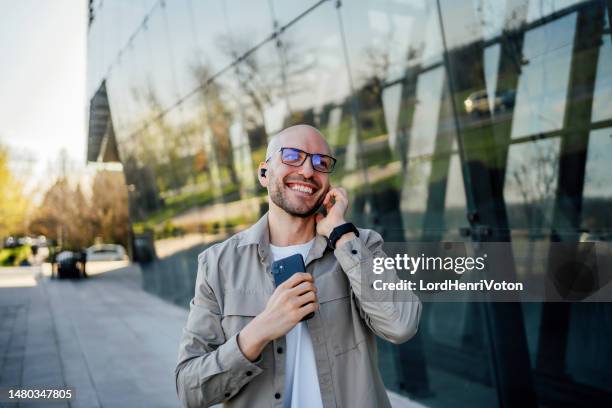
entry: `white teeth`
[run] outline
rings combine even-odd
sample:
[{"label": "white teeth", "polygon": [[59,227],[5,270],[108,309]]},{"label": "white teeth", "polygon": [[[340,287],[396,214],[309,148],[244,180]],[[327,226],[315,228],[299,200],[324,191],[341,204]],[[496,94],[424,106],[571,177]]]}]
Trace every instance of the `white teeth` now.
[{"label": "white teeth", "polygon": [[289,187],[293,190],[294,190],[309,194],[312,194],[312,188],[311,188],[301,185],[300,185],[295,184]]}]

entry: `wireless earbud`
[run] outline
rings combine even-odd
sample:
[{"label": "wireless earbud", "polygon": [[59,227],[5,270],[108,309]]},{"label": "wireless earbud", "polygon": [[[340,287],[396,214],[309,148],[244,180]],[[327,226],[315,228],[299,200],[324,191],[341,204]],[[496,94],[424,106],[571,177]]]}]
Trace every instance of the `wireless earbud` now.
[{"label": "wireless earbud", "polygon": [[263,168],[261,169],[260,170],[260,176],[262,177],[266,177],[266,173],[267,169]]}]

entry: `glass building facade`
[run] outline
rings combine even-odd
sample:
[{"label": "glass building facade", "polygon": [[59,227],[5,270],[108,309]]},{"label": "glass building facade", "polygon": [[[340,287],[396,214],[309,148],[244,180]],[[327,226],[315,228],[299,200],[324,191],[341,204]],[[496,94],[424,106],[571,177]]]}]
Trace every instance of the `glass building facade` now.
[{"label": "glass building facade", "polygon": [[[265,192],[257,183],[255,169],[264,156],[268,138],[290,124],[309,123],[323,131],[339,160],[331,181],[348,189],[351,198],[350,219],[362,227],[378,230],[387,241],[485,241],[513,243],[508,258],[517,273],[530,273],[530,252],[547,251],[549,242],[612,241],[612,2],[567,0],[215,0],[91,0],[89,5],[88,90],[90,102],[89,161],[121,161],[128,185],[131,221],[137,238],[149,230],[153,239],[208,233],[228,233],[249,225],[265,211]],[[402,346],[379,342],[380,367],[388,389],[431,407],[460,406],[612,406],[612,306],[608,303],[464,303],[425,303],[419,335]],[[193,293],[197,255],[204,246],[197,245],[142,265],[145,288],[186,307]]]}]

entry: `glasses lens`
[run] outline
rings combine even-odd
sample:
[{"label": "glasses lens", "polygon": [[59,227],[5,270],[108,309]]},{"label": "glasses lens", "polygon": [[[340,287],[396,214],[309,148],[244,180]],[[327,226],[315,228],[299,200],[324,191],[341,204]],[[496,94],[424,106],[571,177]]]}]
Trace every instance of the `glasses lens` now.
[{"label": "glasses lens", "polygon": [[284,148],[282,151],[282,162],[289,165],[300,165],[304,159],[305,153],[295,149],[289,148]]},{"label": "glasses lens", "polygon": [[317,170],[323,172],[330,172],[333,170],[334,162],[333,158],[324,155],[314,154],[312,156],[313,167]]}]

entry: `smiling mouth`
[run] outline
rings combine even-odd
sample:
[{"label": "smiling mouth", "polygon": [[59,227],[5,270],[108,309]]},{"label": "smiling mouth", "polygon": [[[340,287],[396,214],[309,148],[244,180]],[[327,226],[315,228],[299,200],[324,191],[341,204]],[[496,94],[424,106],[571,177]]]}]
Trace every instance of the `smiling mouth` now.
[{"label": "smiling mouth", "polygon": [[288,188],[294,191],[304,194],[309,195],[309,196],[313,194],[316,190],[317,189],[313,187],[308,185],[298,183],[294,183],[288,182],[290,183],[287,183]]}]

